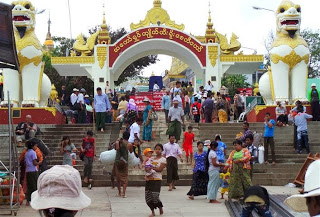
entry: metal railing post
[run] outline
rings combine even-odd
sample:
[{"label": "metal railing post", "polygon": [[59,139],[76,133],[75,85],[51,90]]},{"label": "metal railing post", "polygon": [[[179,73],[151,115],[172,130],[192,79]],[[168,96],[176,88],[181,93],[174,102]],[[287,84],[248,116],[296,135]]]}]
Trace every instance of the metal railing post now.
[{"label": "metal railing post", "polygon": [[12,210],[12,203],[13,199],[12,188],[12,133],[11,124],[12,126],[11,119],[11,106],[10,95],[9,91],[7,91],[8,103],[8,121],[9,139],[9,177],[10,195],[10,210]]}]

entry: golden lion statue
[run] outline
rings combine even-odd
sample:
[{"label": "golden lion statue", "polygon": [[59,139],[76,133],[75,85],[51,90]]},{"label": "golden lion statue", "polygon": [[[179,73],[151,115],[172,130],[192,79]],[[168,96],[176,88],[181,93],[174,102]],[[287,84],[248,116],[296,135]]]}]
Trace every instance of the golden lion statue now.
[{"label": "golden lion statue", "polygon": [[262,76],[259,82],[259,86],[261,94],[265,98],[268,105],[276,104],[278,102],[283,101],[293,103],[298,100],[303,101],[307,101],[306,95],[308,68],[310,53],[307,43],[300,35],[301,13],[301,9],[300,5],[296,4],[289,0],[283,0],[277,9],[276,13],[277,33],[276,38],[272,45],[270,53],[271,61],[271,67],[268,72]]},{"label": "golden lion statue", "polygon": [[[11,100],[16,107],[20,104],[24,107],[46,107],[51,88],[51,83],[48,77],[43,73],[44,63],[42,62],[43,54],[42,47],[35,33],[35,22],[36,10],[30,1],[15,1],[11,3],[13,4],[12,15],[13,25],[17,51],[20,67],[19,72],[15,70],[7,69],[4,70],[4,92],[9,91]],[[6,95],[5,100],[2,104],[6,104],[8,103]]]}]

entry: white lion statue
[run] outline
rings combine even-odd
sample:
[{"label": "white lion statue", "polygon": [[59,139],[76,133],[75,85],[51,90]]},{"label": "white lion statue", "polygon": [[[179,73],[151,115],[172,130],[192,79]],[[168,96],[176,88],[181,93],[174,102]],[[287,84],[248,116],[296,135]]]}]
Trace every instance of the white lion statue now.
[{"label": "white lion statue", "polygon": [[4,86],[5,100],[1,104],[7,104],[8,102],[6,91],[10,91],[10,98],[15,107],[21,103],[21,107],[46,107],[51,88],[51,83],[48,77],[43,73],[44,67],[44,63],[42,62],[43,52],[42,47],[35,33],[35,22],[36,10],[30,1],[15,1],[11,4],[13,5],[12,16],[17,51],[20,68],[19,72],[11,69],[4,69],[3,73],[4,79]]},{"label": "white lion statue", "polygon": [[298,100],[303,101],[307,101],[306,95],[307,85],[308,68],[310,53],[307,43],[300,35],[301,13],[301,9],[300,5],[296,4],[289,0],[283,0],[277,9],[276,13],[277,31],[276,38],[272,45],[270,53],[271,63],[271,69],[261,77],[259,84],[259,88],[262,95],[265,98],[268,105],[273,105],[280,101],[284,101],[289,103],[293,103]]}]

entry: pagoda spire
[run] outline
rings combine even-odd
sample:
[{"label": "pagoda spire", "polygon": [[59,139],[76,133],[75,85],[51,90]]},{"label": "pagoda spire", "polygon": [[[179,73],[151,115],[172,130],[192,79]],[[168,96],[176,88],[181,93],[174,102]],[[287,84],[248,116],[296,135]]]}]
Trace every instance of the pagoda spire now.
[{"label": "pagoda spire", "polygon": [[216,40],[215,31],[213,28],[213,26],[211,14],[211,4],[209,1],[209,5],[208,18],[207,27],[205,36],[206,40],[206,43],[215,43]]},{"label": "pagoda spire", "polygon": [[48,24],[48,31],[46,35],[46,39],[44,43],[46,50],[52,50],[54,47],[54,45],[51,34],[51,22],[52,24],[50,17],[50,11],[49,13]]},{"label": "pagoda spire", "polygon": [[51,22],[52,24],[50,17],[50,11],[49,14],[48,23],[47,21],[48,25],[48,30],[46,39],[51,39],[51,30],[50,32],[51,28]]},{"label": "pagoda spire", "polygon": [[[103,12],[103,21],[100,27],[101,27],[100,34],[99,32],[98,39],[98,44],[109,44],[111,43],[111,39],[109,35],[108,28],[106,22],[105,13],[105,9]],[[103,4],[103,9],[105,8]]]}]

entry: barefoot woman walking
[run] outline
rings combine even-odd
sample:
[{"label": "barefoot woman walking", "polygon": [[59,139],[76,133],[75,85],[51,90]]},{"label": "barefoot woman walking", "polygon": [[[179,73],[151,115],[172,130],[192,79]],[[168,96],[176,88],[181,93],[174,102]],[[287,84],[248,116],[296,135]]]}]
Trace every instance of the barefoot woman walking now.
[{"label": "barefoot woman walking", "polygon": [[208,152],[207,161],[209,180],[207,190],[207,198],[209,201],[209,203],[220,203],[217,199],[217,195],[219,187],[220,181],[220,174],[219,172],[221,167],[226,166],[218,161],[218,157],[216,153],[218,147],[218,143],[216,142],[211,142],[210,146],[210,150]]},{"label": "barefoot woman walking", "polygon": [[146,180],[145,193],[145,197],[147,205],[149,206],[152,212],[150,216],[148,217],[152,217],[156,215],[155,214],[154,210],[158,208],[159,208],[160,214],[161,216],[163,213],[163,206],[161,201],[159,197],[160,195],[161,188],[162,172],[163,170],[166,166],[166,160],[162,155],[163,147],[160,143],[155,146],[155,151],[156,155],[153,159],[152,163],[154,167],[153,170],[155,170],[155,173],[153,173],[151,178],[147,181]]},{"label": "barefoot woman walking", "polygon": [[189,199],[193,200],[194,196],[207,195],[208,175],[207,171],[206,170],[206,160],[207,154],[208,153],[203,150],[204,146],[203,142],[199,141],[197,144],[198,152],[196,152],[194,156],[195,162],[195,163],[193,171],[193,179],[191,188],[187,195],[189,195]]}]

